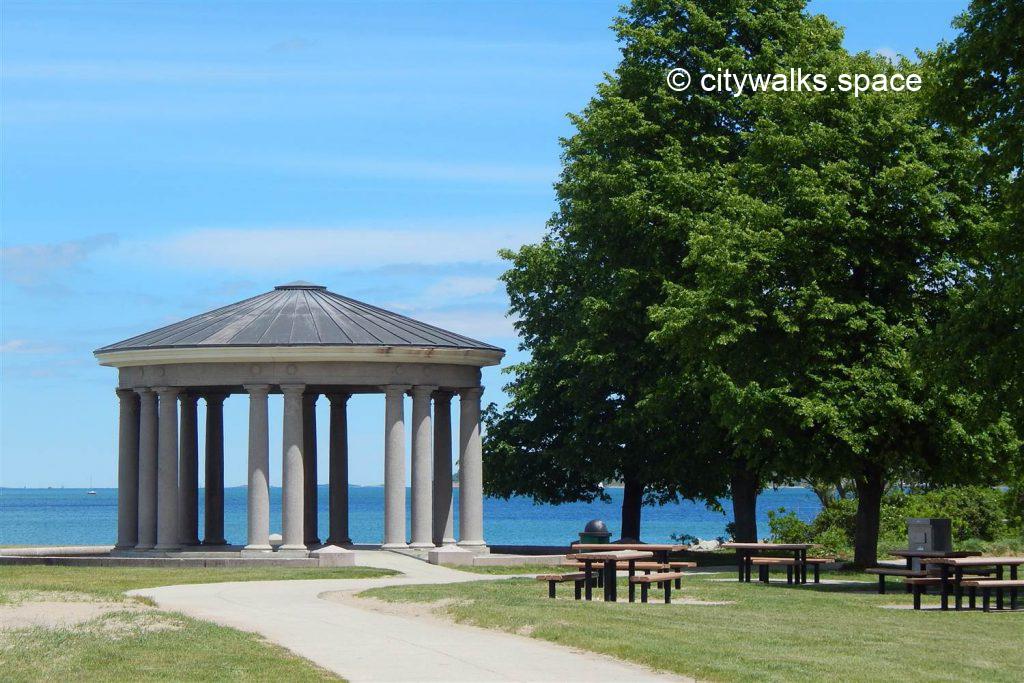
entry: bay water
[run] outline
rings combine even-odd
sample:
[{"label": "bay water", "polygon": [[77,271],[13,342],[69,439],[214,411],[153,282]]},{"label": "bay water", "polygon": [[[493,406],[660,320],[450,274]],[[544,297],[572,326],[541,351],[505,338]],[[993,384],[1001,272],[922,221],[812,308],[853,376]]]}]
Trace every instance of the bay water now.
[{"label": "bay water", "polygon": [[[86,489],[58,488],[33,489],[21,488],[0,488],[0,545],[90,545],[113,544],[116,539],[117,517],[117,489],[96,489],[96,495],[89,495]],[[484,507],[485,539],[491,545],[564,545],[578,538],[578,533],[590,519],[603,519],[616,539],[620,531],[622,489],[607,489],[609,501],[540,506],[527,498],[518,497],[507,500],[486,497]],[[642,518],[642,539],[648,542],[669,542],[674,534],[687,534],[704,540],[725,536],[725,527],[731,520],[731,507],[728,500],[722,500],[725,513],[708,509],[704,504],[686,501],[644,508]],[[351,486],[350,491],[350,534],[356,543],[380,543],[383,536],[383,486]],[[763,491],[758,502],[758,523],[760,536],[768,535],[767,511],[781,508],[794,511],[802,520],[812,520],[821,507],[811,490],[795,487],[784,487]],[[230,543],[244,544],[246,537],[246,487],[225,488],[225,534]],[[326,486],[320,486],[318,491],[320,539],[327,537],[328,492]],[[279,534],[281,489],[271,488],[271,531]],[[203,489],[200,493],[200,537],[202,533]],[[458,528],[456,500],[456,534]]]}]

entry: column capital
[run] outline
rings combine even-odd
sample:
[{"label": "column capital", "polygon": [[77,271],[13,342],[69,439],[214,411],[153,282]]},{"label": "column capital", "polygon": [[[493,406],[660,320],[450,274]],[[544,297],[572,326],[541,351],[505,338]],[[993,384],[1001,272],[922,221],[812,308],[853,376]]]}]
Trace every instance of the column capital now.
[{"label": "column capital", "polygon": [[460,398],[464,400],[480,399],[485,388],[481,386],[476,386],[472,387],[463,388],[459,390]]},{"label": "column capital", "polygon": [[154,387],[153,390],[162,397],[166,396],[171,397],[176,397],[184,391],[181,387],[163,386],[159,387]]},{"label": "column capital", "polygon": [[116,388],[115,392],[119,399],[124,400],[134,399],[137,394],[136,390],[133,388]]},{"label": "column capital", "polygon": [[404,394],[411,389],[411,385],[403,384],[393,384],[389,385],[385,385],[384,390],[385,394],[389,395],[400,394]]},{"label": "column capital", "polygon": [[180,399],[183,404],[189,404],[196,405],[200,397],[197,394],[189,392],[182,392],[180,395]]},{"label": "column capital", "polygon": [[332,391],[324,394],[332,405],[337,404],[344,406],[353,394],[351,392],[339,391]]},{"label": "column capital", "polygon": [[431,394],[439,388],[435,385],[414,385],[411,390],[412,396],[423,398],[430,398]]},{"label": "column capital", "polygon": [[282,384],[279,385],[282,392],[286,395],[297,395],[301,396],[307,386],[304,384]]},{"label": "column capital", "polygon": [[208,406],[223,403],[230,394],[226,392],[202,392],[202,397],[206,402]]},{"label": "column capital", "polygon": [[318,400],[321,395],[317,392],[303,392],[303,400],[307,403],[314,406]]},{"label": "column capital", "polygon": [[248,394],[268,394],[272,386],[268,384],[244,384],[243,387]]},{"label": "column capital", "polygon": [[454,394],[452,390],[438,389],[433,392],[432,396],[436,402],[450,402]]},{"label": "column capital", "polygon": [[155,393],[155,389],[151,387],[142,386],[140,387],[134,387],[133,389],[137,394],[142,395],[150,394]]}]

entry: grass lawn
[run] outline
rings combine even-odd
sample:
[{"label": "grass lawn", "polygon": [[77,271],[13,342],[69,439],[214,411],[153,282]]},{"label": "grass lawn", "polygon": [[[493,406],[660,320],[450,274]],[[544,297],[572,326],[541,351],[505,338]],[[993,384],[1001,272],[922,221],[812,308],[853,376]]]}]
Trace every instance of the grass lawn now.
[{"label": "grass lawn", "polygon": [[59,603],[49,608],[59,612],[65,602],[69,608],[99,601],[108,608],[100,615],[72,626],[6,629],[0,616],[0,667],[5,681],[80,680],[337,680],[334,675],[255,635],[151,608],[123,595],[125,590],[173,584],[282,579],[362,578],[394,574],[387,570],[357,567],[328,569],[246,568],[132,568],[29,566],[0,566],[0,615],[34,603]]},{"label": "grass lawn", "polygon": [[396,574],[391,570],[362,567],[345,567],[325,569],[313,568],[254,567],[236,568],[168,568],[124,567],[82,567],[27,565],[0,566],[0,603],[10,600],[13,591],[72,591],[104,598],[120,598],[126,590],[181,584],[268,580],[371,578]]},{"label": "grass lawn", "polygon": [[[945,612],[881,609],[881,605],[911,605],[911,597],[900,592],[877,596],[875,576],[827,573],[825,578],[866,581],[862,584],[789,587],[783,584],[738,584],[730,573],[686,577],[682,591],[673,591],[673,599],[732,602],[725,605],[602,604],[573,601],[571,586],[560,586],[558,600],[547,599],[547,585],[525,578],[451,585],[378,588],[360,594],[387,601],[431,602],[451,599],[442,610],[461,623],[522,633],[557,643],[595,651],[704,680],[803,680],[886,681],[898,678],[955,681],[1024,681],[1024,613]],[[937,596],[925,596],[925,606],[937,604]],[[659,600],[662,592],[652,590],[652,600]],[[618,594],[626,595],[623,581]]]}]

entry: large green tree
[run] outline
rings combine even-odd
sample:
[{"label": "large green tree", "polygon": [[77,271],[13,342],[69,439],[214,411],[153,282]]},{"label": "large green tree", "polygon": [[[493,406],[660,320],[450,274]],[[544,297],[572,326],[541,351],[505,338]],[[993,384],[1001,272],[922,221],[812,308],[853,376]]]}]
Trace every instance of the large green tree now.
[{"label": "large green tree", "polygon": [[931,89],[932,107],[939,118],[978,140],[984,150],[980,166],[979,193],[988,198],[999,227],[986,239],[983,262],[959,297],[957,310],[936,350],[952,378],[983,389],[990,397],[989,408],[1015,416],[1019,430],[1024,432],[1024,3],[1020,0],[975,0],[953,24],[962,31],[953,41],[943,43],[927,58],[936,73]]},{"label": "large green tree", "polygon": [[[978,420],[979,395],[937,382],[916,363],[914,351],[948,315],[952,294],[978,264],[979,246],[991,224],[970,173],[979,152],[971,140],[931,121],[924,108],[924,98],[908,92],[855,94],[838,90],[814,94],[766,93],[752,101],[763,113],[756,128],[744,134],[748,148],[726,177],[731,189],[724,210],[692,231],[686,263],[694,279],[669,284],[667,303],[652,310],[658,328],[653,337],[666,351],[691,364],[713,397],[712,404],[753,459],[767,442],[786,454],[776,467],[794,477],[853,478],[859,495],[854,558],[862,566],[876,563],[880,501],[887,481],[903,478],[937,481],[991,475],[1014,441],[1004,422]],[[864,55],[840,56],[827,69],[834,84],[839,73],[890,73],[912,67]]]},{"label": "large green tree", "polygon": [[822,17],[804,13],[805,0],[635,0],[614,23],[623,58],[581,114],[570,117],[577,132],[563,142],[563,170],[556,188],[559,206],[543,242],[503,254],[512,264],[504,278],[528,360],[512,368],[508,409],[489,413],[485,451],[488,492],[498,495],[526,494],[545,501],[581,500],[598,496],[602,480],[619,478],[625,483],[622,536],[639,538],[643,499],[663,499],[677,495],[713,499],[725,492],[731,478],[741,538],[754,536],[754,499],[766,466],[750,466],[735,450],[728,425],[708,407],[711,397],[689,364],[665,355],[651,340],[650,308],[663,302],[665,282],[690,283],[690,233],[722,215],[732,165],[743,157],[762,112],[748,95],[701,91],[695,86],[682,97],[665,86],[666,71],[680,66],[696,77],[721,71],[769,73],[800,67],[810,71],[840,50],[841,32]]}]

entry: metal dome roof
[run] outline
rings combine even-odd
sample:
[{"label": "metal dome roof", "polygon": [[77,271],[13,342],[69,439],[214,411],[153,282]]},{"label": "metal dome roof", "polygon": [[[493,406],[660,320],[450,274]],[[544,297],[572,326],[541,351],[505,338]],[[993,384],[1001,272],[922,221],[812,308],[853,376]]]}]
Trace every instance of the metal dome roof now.
[{"label": "metal dome roof", "polygon": [[500,348],[328,291],[326,287],[305,282],[294,282],[276,287],[271,291],[95,350],[96,355],[131,350],[232,347],[333,346],[369,346],[480,350],[503,352]]}]

